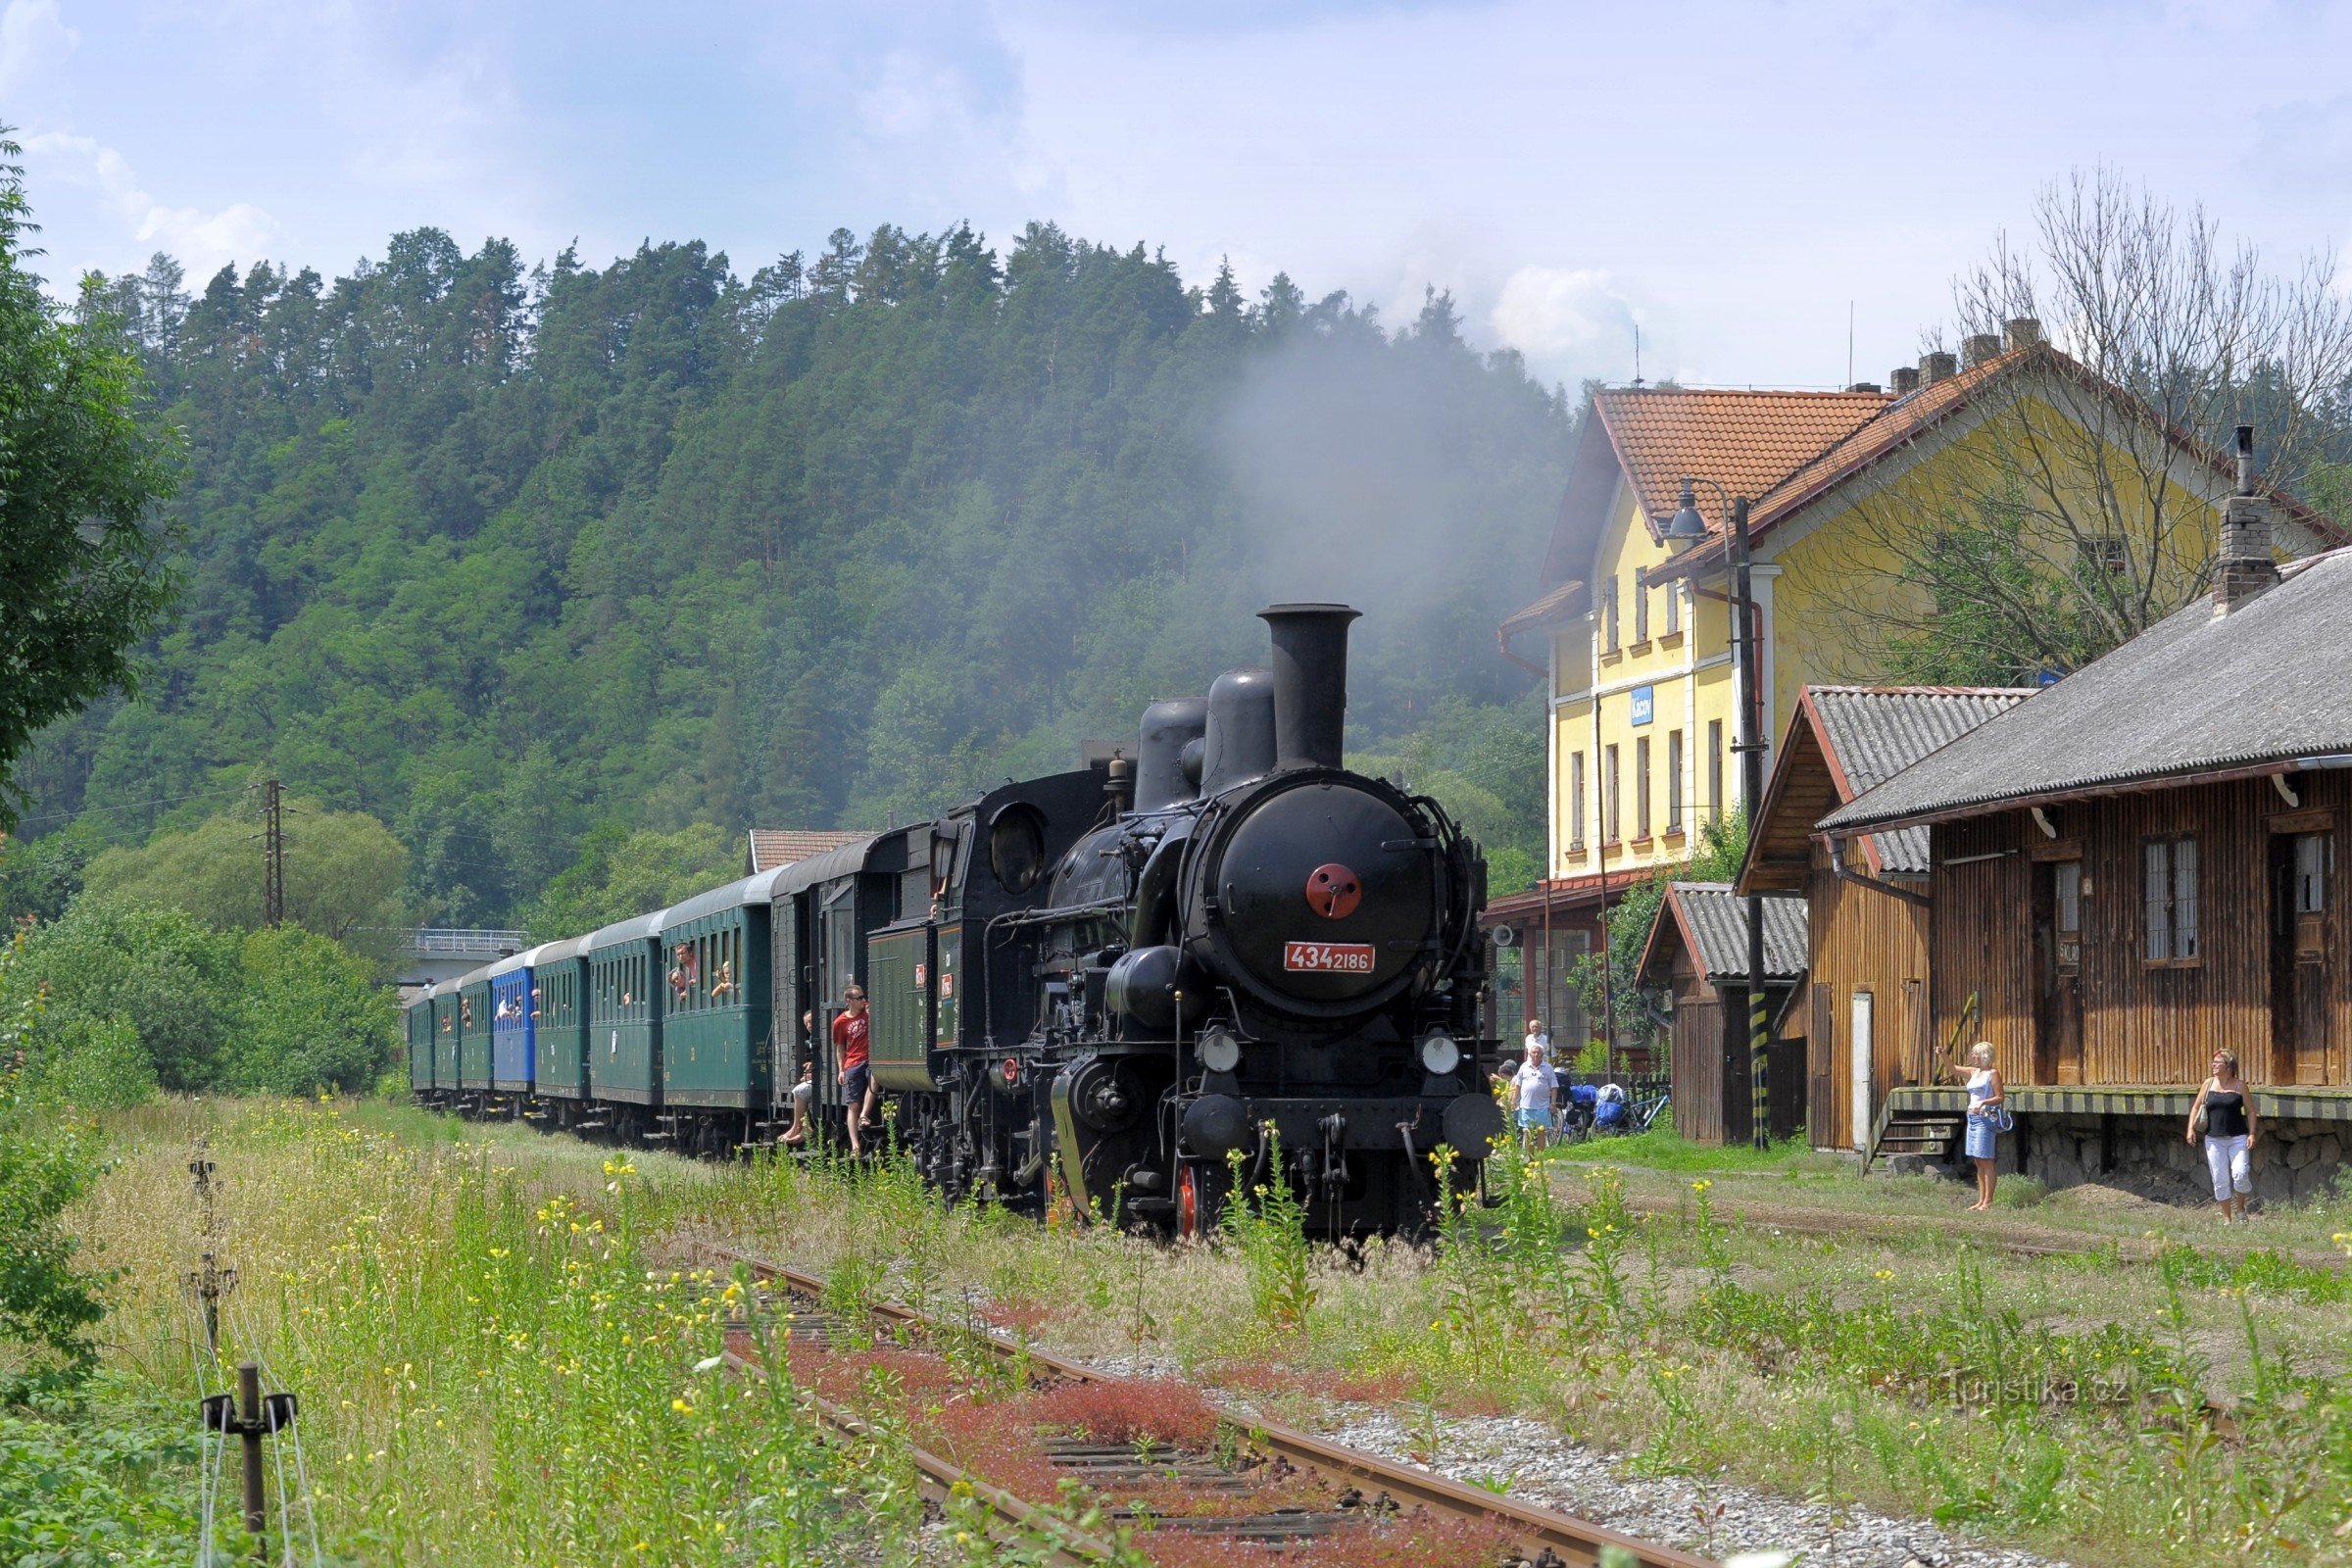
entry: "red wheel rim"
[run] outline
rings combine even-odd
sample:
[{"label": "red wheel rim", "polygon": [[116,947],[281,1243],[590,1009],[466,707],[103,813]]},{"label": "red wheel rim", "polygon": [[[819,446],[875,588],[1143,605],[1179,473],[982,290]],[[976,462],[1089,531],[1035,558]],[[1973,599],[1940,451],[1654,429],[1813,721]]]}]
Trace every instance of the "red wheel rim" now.
[{"label": "red wheel rim", "polygon": [[1180,1170],[1177,1212],[1179,1237],[1187,1241],[1197,1239],[1200,1231],[1199,1214],[1199,1185],[1196,1171],[1189,1165]]}]

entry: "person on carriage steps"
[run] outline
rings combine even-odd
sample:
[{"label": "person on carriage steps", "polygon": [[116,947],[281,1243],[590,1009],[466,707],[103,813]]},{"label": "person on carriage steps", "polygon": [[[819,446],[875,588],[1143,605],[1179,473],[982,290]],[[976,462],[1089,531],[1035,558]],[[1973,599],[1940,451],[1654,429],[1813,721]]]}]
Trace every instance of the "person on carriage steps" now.
[{"label": "person on carriage steps", "polygon": [[845,1010],[832,1021],[832,1040],[841,1065],[839,1078],[848,1111],[849,1131],[853,1155],[862,1154],[862,1131],[871,1126],[877,1095],[869,1063],[869,1022],[864,988],[854,983],[844,993]]}]

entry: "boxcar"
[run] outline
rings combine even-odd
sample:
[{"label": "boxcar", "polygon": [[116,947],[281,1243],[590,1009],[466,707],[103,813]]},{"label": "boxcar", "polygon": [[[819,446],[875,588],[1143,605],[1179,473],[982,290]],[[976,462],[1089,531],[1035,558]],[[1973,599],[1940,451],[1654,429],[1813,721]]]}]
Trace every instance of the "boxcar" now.
[{"label": "boxcar", "polygon": [[658,935],[664,912],[634,917],[603,928],[584,940],[590,979],[589,1080],[591,1098],[616,1105],[616,1133],[641,1119],[632,1107],[660,1107],[663,1010]]},{"label": "boxcar", "polygon": [[463,976],[457,981],[459,1054],[457,1087],[462,1094],[479,1102],[490,1094],[493,1041],[493,1016],[489,965]]},{"label": "boxcar", "polygon": [[664,1105],[750,1109],[764,1106],[768,1097],[767,1030],[770,1013],[768,888],[774,873],[749,878],[693,898],[664,912],[659,934],[664,970],[662,1084]]},{"label": "boxcar", "polygon": [[535,1076],[536,1020],[532,995],[535,949],[509,956],[489,967],[492,1019],[491,1087],[500,1093],[529,1096]]},{"label": "boxcar", "polygon": [[404,1009],[404,1024],[412,1094],[421,1099],[430,1099],[434,1086],[435,1014],[432,1004],[434,987],[428,983],[413,998]]},{"label": "boxcar", "polygon": [[584,1101],[588,1093],[588,1025],[587,938],[577,938],[539,947],[532,956],[532,1004],[536,1028],[535,1094],[543,1101],[556,1102],[555,1118],[561,1126],[572,1120],[572,1102]]}]

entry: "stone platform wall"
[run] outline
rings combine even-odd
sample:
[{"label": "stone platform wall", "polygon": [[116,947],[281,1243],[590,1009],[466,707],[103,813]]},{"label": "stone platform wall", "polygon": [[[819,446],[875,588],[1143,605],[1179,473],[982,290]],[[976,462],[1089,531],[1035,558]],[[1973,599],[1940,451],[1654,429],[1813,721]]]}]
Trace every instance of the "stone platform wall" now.
[{"label": "stone platform wall", "polygon": [[[2211,1201],[2211,1184],[2203,1147],[2184,1140],[2184,1119],[2117,1115],[2035,1114],[2018,1117],[2016,1131],[2000,1139],[2002,1172],[2023,1171],[2054,1190],[2093,1181],[2125,1186],[2152,1198],[2182,1201]],[[2352,1154],[2352,1123],[2265,1117],[2260,1124],[2252,1160],[2255,1196],[2272,1202],[2296,1201],[2327,1192]]]}]

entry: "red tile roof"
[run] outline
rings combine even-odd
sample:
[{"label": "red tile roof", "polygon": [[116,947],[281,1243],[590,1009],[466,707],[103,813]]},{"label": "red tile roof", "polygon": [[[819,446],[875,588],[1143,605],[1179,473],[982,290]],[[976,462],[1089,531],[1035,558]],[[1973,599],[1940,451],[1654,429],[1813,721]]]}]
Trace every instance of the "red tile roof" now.
[{"label": "red tile roof", "polygon": [[[1716,481],[1732,495],[1762,496],[1878,417],[1895,400],[1887,394],[1662,389],[1618,389],[1596,392],[1593,402],[1620,463],[1653,530],[1662,529],[1677,510],[1681,477],[1693,474]],[[1711,528],[1721,528],[1723,506],[1711,487],[1701,484],[1695,498]]]},{"label": "red tile roof", "polygon": [[870,836],[862,832],[827,830],[769,830],[752,829],[749,836],[750,873],[775,869]]}]

